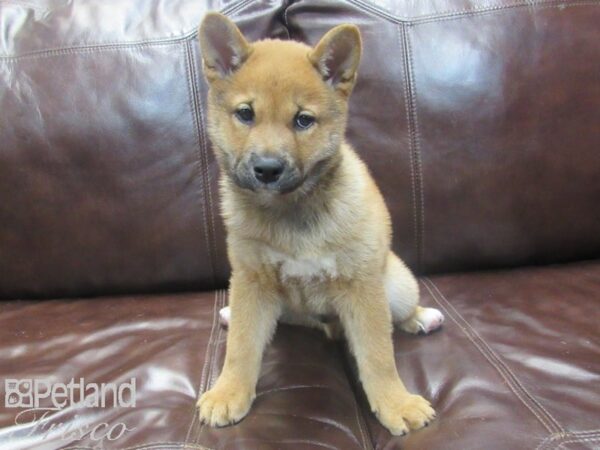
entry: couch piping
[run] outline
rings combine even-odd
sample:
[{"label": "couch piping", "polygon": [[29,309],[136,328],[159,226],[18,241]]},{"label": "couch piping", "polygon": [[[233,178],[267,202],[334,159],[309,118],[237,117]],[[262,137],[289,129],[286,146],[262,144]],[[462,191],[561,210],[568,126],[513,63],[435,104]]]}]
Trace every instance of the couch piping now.
[{"label": "couch piping", "polygon": [[465,335],[502,377],[506,381],[507,385],[515,395],[536,417],[545,428],[551,433],[565,433],[564,429],[559,423],[543,406],[532,394],[530,394],[513,372],[493,350],[482,337],[460,314],[447,299],[437,286],[431,279],[424,277],[423,282],[435,301],[446,313],[455,324],[462,330]]},{"label": "couch piping", "polygon": [[600,428],[595,430],[579,431],[572,432],[556,433],[552,434],[546,438],[537,446],[535,450],[559,449],[563,448],[563,444],[571,443],[592,442],[600,441]]},{"label": "couch piping", "polygon": [[[197,34],[197,26],[192,29],[176,36],[145,39],[134,41],[120,41],[90,44],[77,45],[48,49],[30,51],[19,54],[0,54],[0,60],[7,60],[42,57],[63,54],[94,51],[108,48],[113,49],[117,48],[145,46],[172,44],[184,41],[191,38],[195,38]],[[220,13],[226,15],[231,15],[237,13],[256,0],[242,0],[237,3],[234,3],[223,8]]]},{"label": "couch piping", "polygon": [[204,232],[206,243],[206,248],[210,264],[212,276],[212,286],[216,285],[216,276],[215,259],[212,248],[213,235],[209,225],[209,215],[212,213],[209,210],[209,204],[206,186],[206,175],[207,165],[204,159],[203,139],[201,138],[201,134],[198,111],[198,97],[199,95],[195,81],[192,52],[191,41],[187,41],[184,46],[185,54],[185,59],[186,75],[188,82],[189,99],[196,143],[196,154],[195,169],[201,185],[200,197],[204,197],[204,202],[201,201],[199,206],[202,212],[204,223]]},{"label": "couch piping", "polygon": [[[364,428],[363,430],[363,425],[364,417],[359,407],[357,398],[354,392],[352,392],[353,402],[354,404],[355,414],[359,429],[363,447],[365,450],[373,447],[371,444],[370,448],[367,444],[367,440],[365,436],[366,434]],[[369,440],[370,444],[373,441]]]},{"label": "couch piping", "polygon": [[[210,358],[210,361],[207,361],[208,367],[206,374],[207,375],[202,386],[201,394],[213,387],[219,372],[217,366],[217,361],[219,353],[219,345],[223,328],[220,324],[217,318],[217,331],[214,341],[211,344],[213,348]],[[198,422],[198,429],[194,436],[192,441],[197,444],[199,444],[201,434],[206,424]],[[225,291],[220,291],[219,299],[216,310],[219,310],[226,305],[226,296]],[[217,312],[217,317],[220,315]]]},{"label": "couch piping", "polygon": [[[149,443],[118,449],[121,450],[164,450],[185,449],[204,450],[213,450],[206,447],[195,444],[190,444],[183,442],[149,442]],[[61,450],[96,450],[99,448],[97,447],[79,446],[70,447],[64,448]]]},{"label": "couch piping", "polygon": [[363,11],[380,17],[394,23],[399,24],[416,25],[424,23],[438,22],[499,12],[522,7],[529,7],[537,9],[548,8],[563,8],[577,6],[598,5],[599,1],[597,0],[576,1],[568,2],[557,0],[524,0],[505,5],[486,6],[459,10],[439,12],[410,18],[406,17],[400,17],[370,2],[363,0],[345,0]]},{"label": "couch piping", "polygon": [[[436,22],[492,13],[520,7],[535,7],[535,9],[550,8],[563,8],[577,6],[599,6],[600,0],[589,0],[566,3],[562,1],[551,0],[547,1],[524,1],[517,3],[484,9],[464,10],[449,16],[447,12],[438,13],[413,19],[397,17],[371,4],[367,4],[360,0],[345,0],[363,11],[380,17],[394,23],[416,25],[423,23]],[[19,54],[0,54],[0,60],[8,61],[29,58],[37,58],[64,54],[83,53],[113,49],[159,45],[172,45],[190,39],[196,39],[198,29],[194,28],[177,36],[145,39],[134,41],[111,42],[70,46],[26,52]],[[240,2],[220,11],[222,14],[233,15],[250,4],[255,0],[241,0]],[[287,14],[287,9],[283,14]]]},{"label": "couch piping", "polygon": [[205,382],[209,365],[209,361],[211,356],[211,350],[213,347],[213,337],[219,321],[218,320],[219,300],[222,291],[219,290],[215,292],[211,330],[205,351],[204,363],[202,369],[200,383],[196,400],[192,407],[192,416],[185,439],[184,444],[187,445],[190,440],[192,431],[196,424],[198,416],[196,409],[196,401],[204,391],[205,387]]},{"label": "couch piping", "polygon": [[[216,313],[214,325],[216,326],[216,334],[213,339],[211,335],[211,343],[210,341],[211,350],[209,359],[205,360],[206,374],[205,378],[202,380],[199,392],[198,398],[214,384],[216,361],[219,353],[218,349],[219,349],[220,338],[223,328],[220,324],[218,311],[227,304],[227,295],[225,290],[220,290],[217,296],[215,309]],[[196,421],[197,432],[190,434],[191,442],[199,445],[200,437],[205,426],[205,424],[200,422],[196,410],[194,410],[194,418]]]},{"label": "couch piping", "polygon": [[397,33],[399,36],[403,60],[404,80],[405,106],[406,110],[409,142],[409,150],[411,170],[413,206],[413,220],[415,247],[417,262],[417,270],[421,269],[423,260],[424,226],[425,215],[424,210],[423,182],[418,120],[416,102],[416,88],[414,80],[412,51],[407,26],[397,26]]},{"label": "couch piping", "polygon": [[[220,368],[218,364],[218,360],[219,352],[217,351],[220,346],[221,340],[222,335],[225,327],[219,325],[216,338],[214,343],[215,351],[213,352],[210,370],[208,374],[207,383],[206,389],[212,388],[216,382],[217,378],[220,373]],[[225,307],[227,303],[227,296],[225,292],[226,291],[222,291],[221,300],[219,305],[219,309]]]},{"label": "couch piping", "polygon": [[[218,360],[219,351],[218,351],[221,341],[221,336],[224,328],[220,326],[217,312],[223,307],[227,305],[227,290],[219,290],[216,296],[215,303],[215,307],[213,311],[213,326],[207,347],[207,355],[203,369],[203,375],[200,386],[198,397],[210,387],[214,384],[219,373]],[[366,450],[373,448],[371,441],[366,438],[366,433],[364,427],[364,418],[359,407],[356,395],[353,396],[355,415],[363,447]],[[198,418],[194,404],[194,414],[188,432],[185,443],[192,442],[196,445],[200,446],[200,440],[204,424],[199,423]],[[213,336],[216,324],[217,328],[217,335]],[[198,428],[197,432],[193,432],[193,428]],[[207,447],[201,447],[207,450],[213,450]],[[257,397],[264,393],[266,392],[257,393]],[[213,350],[209,354],[209,347]]]},{"label": "couch piping", "polygon": [[[213,250],[213,259],[215,274],[215,285],[216,287],[219,256],[216,241],[216,233],[215,216],[219,211],[215,209],[213,202],[213,196],[211,184],[211,172],[209,166],[209,159],[210,161],[207,138],[205,115],[203,111],[202,99],[199,88],[197,89],[198,95],[198,113],[200,128],[200,133],[205,159],[206,188],[208,192],[210,219],[209,223],[211,227],[211,232],[212,238],[211,243]],[[199,83],[199,79],[197,68],[200,66],[192,51],[193,72],[195,84]]]},{"label": "couch piping", "polygon": [[215,220],[215,212],[212,195],[208,147],[206,140],[206,132],[205,128],[201,94],[198,86],[199,80],[197,69],[199,64],[194,54],[193,45],[195,41],[189,40],[186,44],[187,51],[190,64],[190,71],[196,130],[198,139],[199,151],[199,156],[201,163],[203,187],[204,196],[207,201],[208,208],[205,218],[205,222],[208,229],[208,238],[207,245],[209,248],[209,255],[213,272],[213,286],[216,286],[217,272],[217,259],[218,253],[216,245]]}]

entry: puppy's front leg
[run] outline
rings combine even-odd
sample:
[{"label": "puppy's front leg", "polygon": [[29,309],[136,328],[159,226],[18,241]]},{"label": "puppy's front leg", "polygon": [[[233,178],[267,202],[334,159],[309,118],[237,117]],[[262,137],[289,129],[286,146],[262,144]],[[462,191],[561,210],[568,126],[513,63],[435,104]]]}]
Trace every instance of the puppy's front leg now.
[{"label": "puppy's front leg", "polygon": [[256,274],[239,271],[232,276],[230,287],[230,301],[231,313],[224,366],[222,372],[213,388],[202,395],[197,404],[201,421],[212,426],[222,426],[234,423],[242,419],[248,412],[255,395],[255,389],[260,369],[263,351],[274,331],[281,309],[280,302],[273,284]]},{"label": "puppy's front leg", "polygon": [[409,394],[397,373],[394,357],[392,338],[392,322],[383,284],[376,279],[372,282],[357,282],[352,285],[349,292],[338,300],[338,312],[350,346],[356,358],[361,381],[372,410],[384,426],[394,435],[403,435],[410,429],[418,429],[428,424],[435,414],[428,401],[421,396]]}]

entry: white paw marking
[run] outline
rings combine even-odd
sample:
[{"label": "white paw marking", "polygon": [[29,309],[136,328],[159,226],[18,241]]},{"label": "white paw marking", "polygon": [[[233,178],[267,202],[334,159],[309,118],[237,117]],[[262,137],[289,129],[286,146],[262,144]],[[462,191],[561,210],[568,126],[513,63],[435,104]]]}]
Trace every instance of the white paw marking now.
[{"label": "white paw marking", "polygon": [[229,305],[225,307],[221,308],[219,312],[220,320],[221,325],[228,327],[231,313]]},{"label": "white paw marking", "polygon": [[427,334],[441,327],[441,326],[444,321],[444,316],[441,311],[434,308],[426,308],[424,307],[417,312],[415,319],[419,325],[423,333]]}]

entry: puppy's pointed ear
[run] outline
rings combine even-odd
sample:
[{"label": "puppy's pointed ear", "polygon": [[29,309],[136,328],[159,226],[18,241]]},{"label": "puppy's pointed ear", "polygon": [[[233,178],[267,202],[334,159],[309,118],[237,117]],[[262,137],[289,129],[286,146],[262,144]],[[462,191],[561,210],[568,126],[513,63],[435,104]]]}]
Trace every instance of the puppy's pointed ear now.
[{"label": "puppy's pointed ear", "polygon": [[206,77],[210,80],[217,78],[224,78],[228,76],[240,67],[250,54],[250,46],[247,42],[238,28],[230,19],[219,13],[211,12],[205,16],[200,26],[199,33],[199,38]]},{"label": "puppy's pointed ear", "polygon": [[347,24],[335,27],[325,34],[309,55],[310,60],[320,73],[325,81],[329,83],[335,88],[349,95],[354,84],[361,54],[361,41],[359,29],[354,25]]}]

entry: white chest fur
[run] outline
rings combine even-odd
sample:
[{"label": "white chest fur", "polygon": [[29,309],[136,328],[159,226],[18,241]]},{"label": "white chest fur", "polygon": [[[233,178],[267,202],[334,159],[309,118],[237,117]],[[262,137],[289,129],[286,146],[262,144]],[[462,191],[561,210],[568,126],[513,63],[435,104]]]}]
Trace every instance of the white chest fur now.
[{"label": "white chest fur", "polygon": [[319,281],[336,278],[338,274],[336,258],[334,254],[327,254],[316,257],[293,257],[269,248],[266,252],[266,258],[269,263],[278,267],[282,279],[298,279],[304,281]]}]

